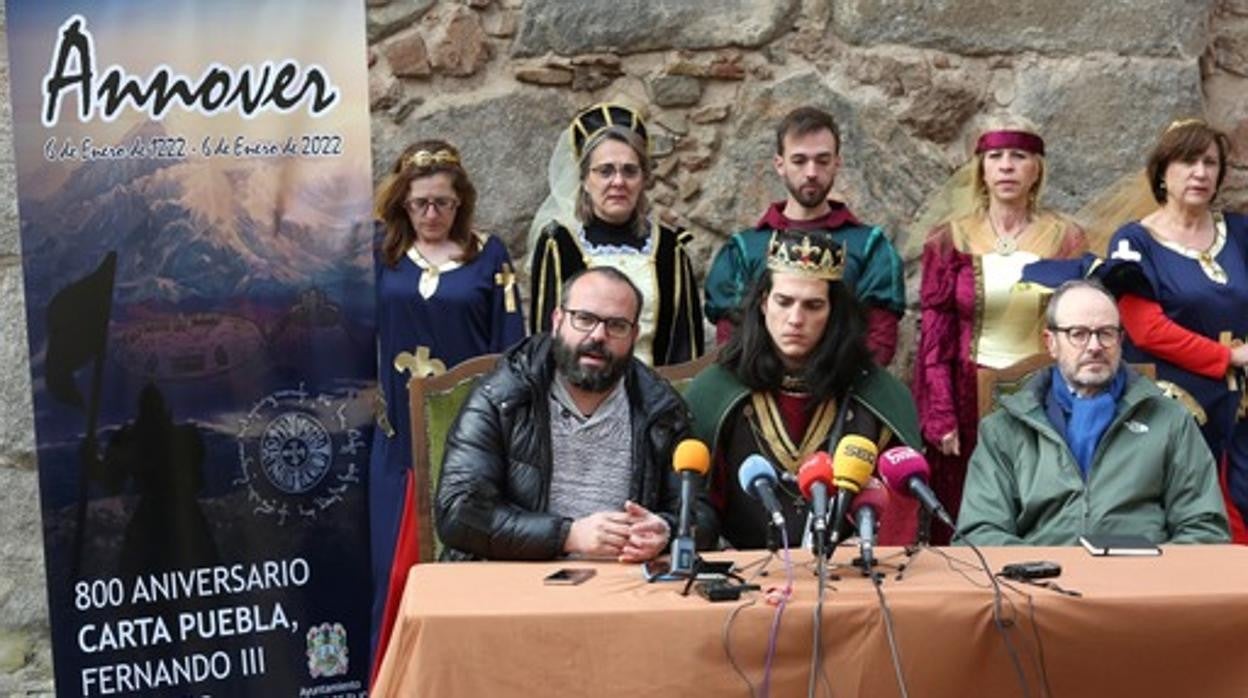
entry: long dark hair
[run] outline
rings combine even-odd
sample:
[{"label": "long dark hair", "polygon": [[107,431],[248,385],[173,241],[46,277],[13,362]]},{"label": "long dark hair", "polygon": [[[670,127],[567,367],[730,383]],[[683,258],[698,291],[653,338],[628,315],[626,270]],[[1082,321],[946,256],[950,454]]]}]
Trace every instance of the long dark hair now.
[{"label": "long dark hair", "polygon": [[[374,215],[384,223],[385,233],[381,246],[381,256],[387,266],[393,268],[416,240],[417,235],[405,206],[412,181],[440,173],[448,174],[459,201],[454,221],[449,232],[450,239],[458,244],[461,250],[460,261],[466,263],[472,261],[480,251],[478,241],[472,229],[477,193],[464,167],[458,150],[445,140],[430,139],[416,142],[405,148],[393,165],[390,173],[381,184],[374,200]],[[447,152],[454,158],[453,162],[432,162],[417,166],[413,156],[421,151],[431,154]]]},{"label": "long dark hair", "polygon": [[[819,400],[841,397],[872,360],[865,342],[866,322],[862,309],[843,282],[831,280],[828,284],[829,315],[824,335],[807,360],[801,377],[808,391]],[[773,285],[771,270],[764,270],[752,288],[744,305],[740,324],[720,354],[719,363],[734,374],[745,386],[756,391],[774,390],[781,387],[785,372],[780,356],[765,324],[762,307]]]}]

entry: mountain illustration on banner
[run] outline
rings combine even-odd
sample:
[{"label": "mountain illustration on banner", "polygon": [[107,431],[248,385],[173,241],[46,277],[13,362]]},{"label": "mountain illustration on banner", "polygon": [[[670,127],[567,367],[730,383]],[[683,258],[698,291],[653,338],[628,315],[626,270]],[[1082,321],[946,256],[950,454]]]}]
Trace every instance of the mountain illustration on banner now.
[{"label": "mountain illustration on banner", "polygon": [[[74,247],[76,259],[98,258],[112,249],[128,250],[118,259],[116,297],[118,304],[157,301],[173,303],[245,296],[254,298],[285,289],[294,279],[315,285],[357,284],[366,289],[371,266],[370,234],[339,235],[343,220],[354,220],[353,226],[370,226],[370,191],[361,187],[352,164],[317,161],[314,169],[292,159],[188,159],[181,161],[148,158],[77,163],[56,190],[38,200],[24,201],[26,225],[60,232],[27,248],[33,274],[60,274],[64,270],[44,261],[64,258],[66,247]],[[121,142],[165,137],[163,126],[149,120],[130,130]],[[34,289],[55,288],[50,279],[35,279]],[[356,249],[341,250],[342,239],[357,240]],[[48,298],[31,298],[30,302],[41,306]],[[344,212],[344,204],[359,210]]]}]

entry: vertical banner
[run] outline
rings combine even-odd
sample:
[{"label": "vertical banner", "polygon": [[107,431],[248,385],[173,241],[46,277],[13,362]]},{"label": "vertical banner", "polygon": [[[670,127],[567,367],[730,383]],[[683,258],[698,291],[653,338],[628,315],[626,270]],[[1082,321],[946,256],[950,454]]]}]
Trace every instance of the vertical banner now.
[{"label": "vertical banner", "polygon": [[374,343],[370,208],[371,186],[364,4],[361,0],[7,0],[9,64],[37,445],[57,694],[68,696],[346,696],[367,694],[370,598],[365,478],[371,430]]}]

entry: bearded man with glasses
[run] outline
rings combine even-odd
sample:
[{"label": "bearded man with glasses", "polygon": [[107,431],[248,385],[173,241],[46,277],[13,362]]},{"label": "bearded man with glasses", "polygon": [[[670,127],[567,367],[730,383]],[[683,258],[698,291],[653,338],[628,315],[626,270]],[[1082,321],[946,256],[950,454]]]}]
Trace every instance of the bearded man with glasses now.
[{"label": "bearded man with glasses", "polygon": [[[551,332],[535,334],[505,354],[495,371],[474,387],[449,433],[437,492],[436,519],[438,532],[445,544],[444,559],[548,560],[566,556],[640,562],[664,553],[680,509],[680,480],[670,465],[674,446],[691,431],[687,409],[674,389],[634,356],[643,296],[627,275],[610,266],[597,266],[576,273],[563,285],[562,304],[551,312]],[[714,514],[704,493],[693,507],[700,547],[711,547],[718,538]]]},{"label": "bearded man with glasses", "polygon": [[958,525],[965,539],[980,545],[1075,545],[1083,535],[1140,534],[1155,543],[1220,543],[1229,541],[1226,513],[1219,491],[1214,460],[1190,412],[1121,362],[1123,332],[1114,298],[1097,282],[1077,279],[1059,286],[1048,303],[1044,341],[1056,365],[1037,374],[1019,392],[1001,398],[1000,408],[981,421],[978,442],[970,459]]}]

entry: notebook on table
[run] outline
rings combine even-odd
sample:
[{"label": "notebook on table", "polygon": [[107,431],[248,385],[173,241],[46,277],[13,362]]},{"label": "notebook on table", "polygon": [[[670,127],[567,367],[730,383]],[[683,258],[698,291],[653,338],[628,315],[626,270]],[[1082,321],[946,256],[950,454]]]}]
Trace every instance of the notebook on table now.
[{"label": "notebook on table", "polygon": [[1095,556],[1154,556],[1161,555],[1162,549],[1143,536],[1135,535],[1113,535],[1092,534],[1079,537],[1080,542],[1089,553]]}]

